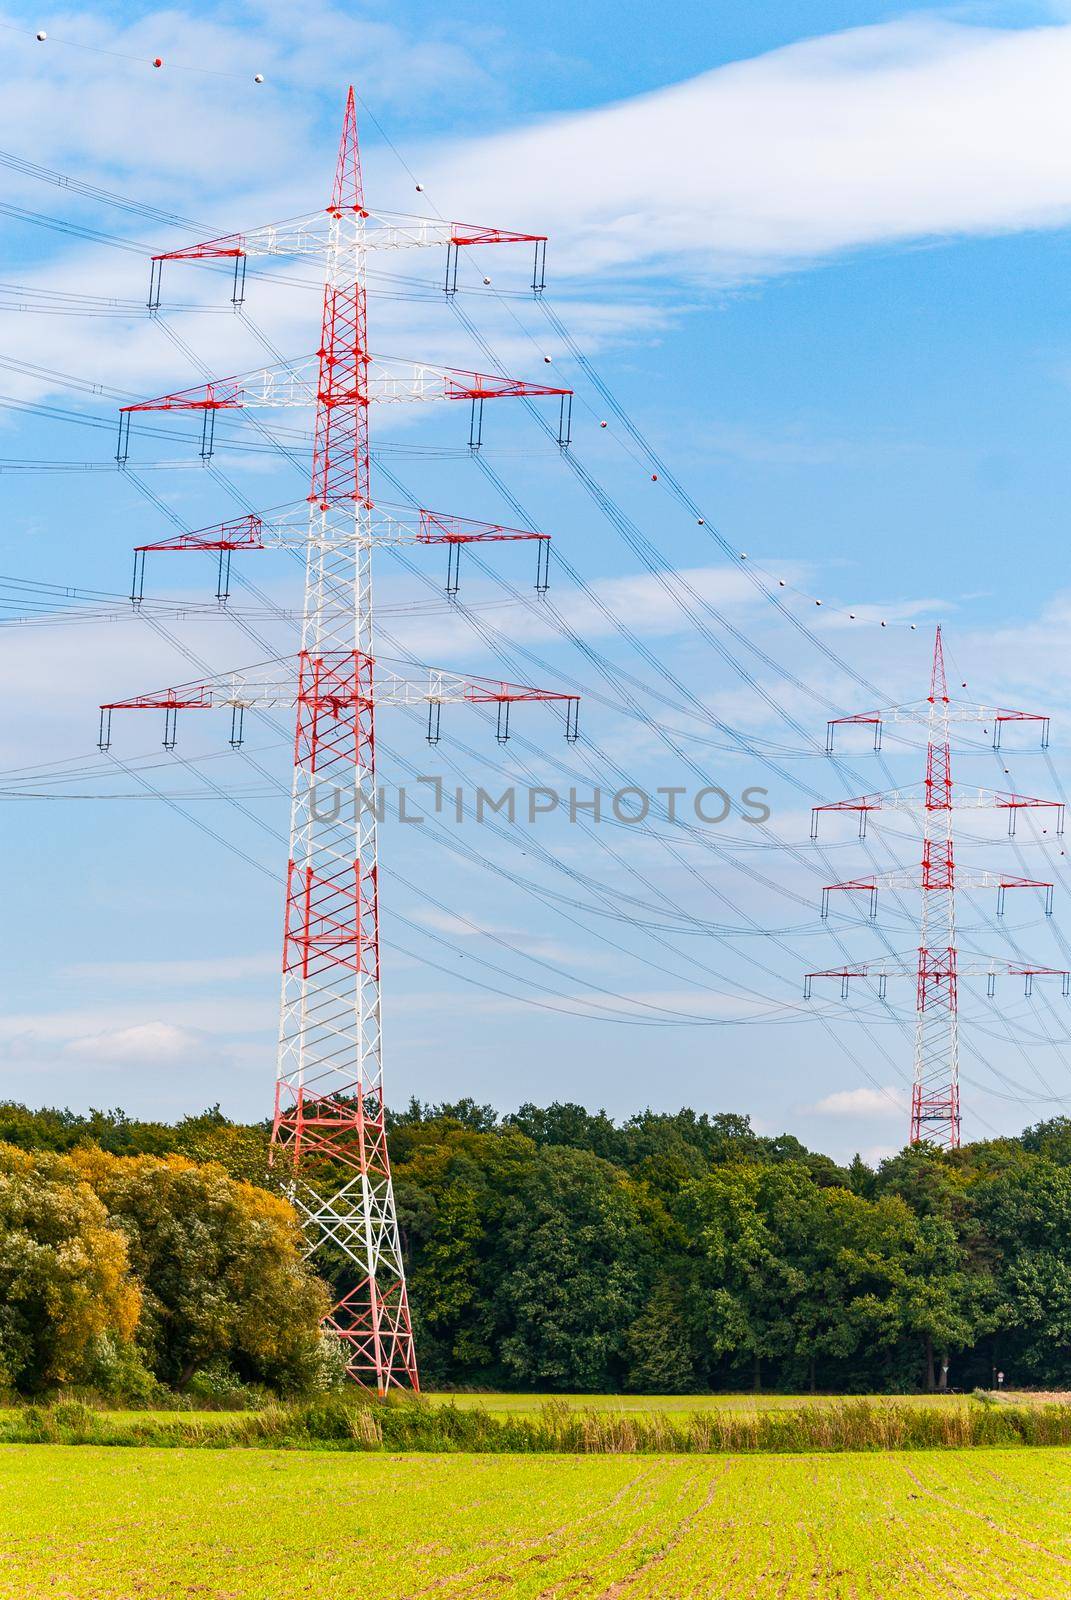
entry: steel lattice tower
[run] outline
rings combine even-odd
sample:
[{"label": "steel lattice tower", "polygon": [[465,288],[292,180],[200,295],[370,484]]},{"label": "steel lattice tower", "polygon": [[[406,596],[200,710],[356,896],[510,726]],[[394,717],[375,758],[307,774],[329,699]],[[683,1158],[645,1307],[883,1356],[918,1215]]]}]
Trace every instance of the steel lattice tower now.
[{"label": "steel lattice tower", "polygon": [[108,749],[113,710],[163,708],[166,748],[173,747],[177,710],[228,706],[232,714],[232,744],[240,744],[246,708],[292,704],[296,714],[279,1041],[272,1137],[272,1161],[287,1163],[289,1191],[313,1250],[325,1245],[348,1256],[357,1279],[333,1307],[326,1323],[346,1344],[350,1376],[379,1390],[419,1383],[386,1134],[382,1048],[375,730],[376,705],[428,705],[430,741],[437,741],[441,706],[449,701],[497,705],[499,741],[507,736],[509,706],[515,701],[558,701],[565,705],[567,738],[576,738],[576,696],[433,671],[419,684],[382,671],[375,661],[372,555],[378,544],[448,544],[454,592],[459,546],[475,540],[539,540],[538,590],[546,585],[546,535],[427,512],[395,516],[374,505],[370,473],[369,406],[376,401],[459,399],[472,402],[471,447],[479,448],[483,401],[517,395],[559,395],[561,447],[567,447],[570,391],[554,386],[373,357],[368,348],[365,264],[368,250],[446,244],[446,294],[457,288],[457,253],[464,246],[530,241],[535,247],[534,292],[542,290],[544,237],[368,212],[363,191],[354,92],[349,90],[331,201],[325,213],[155,256],[148,306],[158,310],[163,260],[234,258],[234,303],[242,303],[247,258],[257,254],[318,256],[325,264],[321,342],[315,358],[127,406],[121,414],[118,460],[127,461],[131,416],[142,411],[201,411],[203,456],[211,455],[216,412],[240,407],[315,404],[312,477],[306,529],[285,521],[273,527],[252,516],[137,548],[134,605],[141,603],[146,549],[200,549],[220,552],[219,599],[226,600],[231,552],[282,544],[304,546],[305,578],[301,650],[292,671],[281,675],[278,663],[110,703],[102,708],[100,747]]},{"label": "steel lattice tower", "polygon": [[[927,736],[926,774],[920,792],[898,790],[815,806],[812,815],[812,838],[817,837],[818,815],[823,812],[858,812],[860,837],[865,837],[867,813],[884,808],[912,812],[921,818],[922,854],[919,872],[888,872],[829,885],[823,890],[822,915],[827,916],[830,892],[867,891],[871,917],[876,916],[878,888],[914,888],[920,892],[919,946],[914,957],[891,957],[807,974],[804,995],[809,999],[814,978],[839,978],[844,999],[853,979],[876,980],[878,998],[884,1001],[888,976],[913,976],[917,987],[909,1141],[914,1144],[926,1139],[948,1149],[959,1146],[961,1131],[959,1063],[958,981],[962,975],[985,976],[990,997],[999,971],[1023,976],[1028,995],[1035,975],[1060,976],[1064,995],[1068,995],[1071,976],[1064,970],[991,958],[961,959],[957,946],[954,811],[967,808],[1007,810],[1011,836],[1020,809],[1052,808],[1057,812],[1057,833],[1063,831],[1063,804],[985,788],[967,792],[952,782],[951,724],[980,723],[992,727],[993,749],[1000,749],[1002,727],[1009,723],[1040,723],[1042,748],[1047,747],[1049,720],[1043,715],[957,701],[949,697],[941,627],[936,628],[927,700],[829,721],[826,753],[833,752],[836,727],[873,725],[875,750],[880,750],[882,727],[887,722],[923,725]],[[986,871],[958,874],[965,886],[997,888],[997,913],[1002,916],[1007,888],[1034,888],[1044,891],[1046,914],[1052,914],[1052,883]]]},{"label": "steel lattice tower", "polygon": [[[278,1062],[272,1137],[275,1148],[289,1151],[298,1174],[309,1156],[327,1156],[354,1174],[326,1199],[300,1178],[293,1199],[319,1237],[357,1253],[362,1271],[359,1281],[331,1312],[331,1325],[351,1346],[350,1368],[385,1387],[403,1377],[419,1386],[384,1122],[374,715],[370,670],[374,652],[367,316],[364,276],[364,200],[353,91],[349,93],[331,200],[317,391],[291,811]],[[329,821],[315,803],[318,784],[345,790],[351,782],[358,802]],[[338,720],[330,699],[332,691],[354,692],[355,715]]]},{"label": "steel lattice tower", "polygon": [[921,909],[916,991],[916,1014],[910,1143],[920,1141],[926,1128],[937,1143],[955,1148],[960,1143],[959,1058],[954,844],[952,810],[953,791],[949,722],[949,702],[940,627],[935,634],[927,727],[927,767],[922,815]]}]

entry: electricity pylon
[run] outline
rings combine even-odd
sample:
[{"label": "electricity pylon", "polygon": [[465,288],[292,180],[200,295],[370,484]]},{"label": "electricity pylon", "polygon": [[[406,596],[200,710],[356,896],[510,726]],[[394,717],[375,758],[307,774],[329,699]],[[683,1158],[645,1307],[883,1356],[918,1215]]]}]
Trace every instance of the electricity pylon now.
[{"label": "electricity pylon", "polygon": [[916,985],[913,1082],[909,1137],[913,1145],[925,1139],[948,1148],[959,1147],[961,1126],[959,1067],[958,980],[964,976],[986,976],[988,994],[993,997],[998,971],[1023,977],[1028,996],[1035,976],[1059,976],[1065,997],[1071,986],[1071,974],[1061,969],[984,957],[964,961],[957,950],[956,886],[997,888],[997,915],[1003,915],[1005,891],[1012,887],[1044,890],[1046,914],[1052,914],[1052,883],[992,872],[962,872],[955,863],[953,811],[964,809],[1006,809],[1012,837],[1019,810],[1041,809],[1055,812],[1057,835],[1064,830],[1063,803],[985,789],[969,790],[953,787],[951,749],[951,724],[977,723],[992,727],[993,748],[1000,749],[1002,729],[1008,724],[1035,723],[1040,726],[1042,749],[1048,745],[1048,716],[956,701],[948,694],[941,629],[936,629],[929,697],[924,701],[830,720],[827,730],[827,752],[832,753],[836,727],[873,725],[875,750],[879,750],[884,723],[923,725],[927,740],[926,776],[920,788],[896,790],[816,806],[812,812],[812,838],[816,838],[820,812],[857,812],[860,838],[865,836],[867,814],[884,808],[921,815],[922,853],[920,871],[880,873],[825,886],[821,914],[826,917],[831,891],[862,891],[869,895],[870,917],[876,916],[878,888],[917,888],[921,896],[920,940],[914,957],[889,957],[806,974],[804,993],[809,999],[814,978],[839,978],[844,999],[853,979],[876,980],[878,997],[884,1001],[888,976],[914,976]]},{"label": "electricity pylon", "polygon": [[349,1257],[354,1280],[332,1308],[326,1323],[345,1343],[350,1376],[379,1390],[419,1383],[386,1134],[382,1049],[375,737],[376,705],[428,705],[430,739],[437,741],[440,706],[453,702],[496,704],[500,741],[508,732],[508,709],[514,701],[557,701],[564,707],[566,738],[576,739],[576,696],[435,671],[411,680],[375,662],[372,552],[378,545],[408,542],[450,546],[449,593],[455,586],[459,545],[481,539],[539,539],[538,589],[546,585],[545,535],[428,512],[386,513],[372,499],[369,433],[370,404],[441,399],[471,402],[469,445],[479,449],[485,399],[548,395],[559,399],[559,443],[568,446],[571,391],[556,386],[373,356],[368,348],[365,264],[368,250],[446,246],[445,293],[456,292],[458,252],[467,246],[527,242],[534,246],[533,292],[543,289],[544,237],[368,211],[364,200],[353,89],[349,91],[330,205],[304,218],[154,256],[148,309],[158,311],[163,261],[234,260],[232,300],[241,305],[250,256],[303,256],[323,260],[325,272],[321,342],[317,355],[123,407],[117,460],[127,462],[132,418],[143,412],[202,413],[201,456],[212,455],[216,413],[256,406],[315,406],[312,481],[303,523],[245,518],[137,548],[133,601],[141,600],[146,549],[200,549],[220,552],[219,600],[226,601],[232,552],[299,543],[306,553],[301,651],[297,658],[112,702],[102,708],[100,742],[107,749],[115,709],[163,709],[165,748],[173,748],[178,710],[230,708],[232,744],[239,745],[247,708],[293,706],[296,723],[283,947],[281,1014],[272,1137],[272,1159],[288,1163],[288,1187],[312,1251],[326,1246]]}]

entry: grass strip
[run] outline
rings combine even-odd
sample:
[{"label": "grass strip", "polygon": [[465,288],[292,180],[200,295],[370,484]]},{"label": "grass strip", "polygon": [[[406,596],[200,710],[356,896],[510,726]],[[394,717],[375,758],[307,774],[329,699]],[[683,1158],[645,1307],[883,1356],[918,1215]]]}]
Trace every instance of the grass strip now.
[{"label": "grass strip", "polygon": [[438,1403],[407,1395],[392,1395],[380,1400],[372,1396],[330,1397],[231,1416],[223,1429],[214,1416],[183,1412],[164,1417],[101,1411],[75,1400],[13,1408],[0,1416],[0,1444],[87,1444],[126,1447],[311,1449],[385,1452],[563,1454],[727,1454],[918,1450],[1071,1445],[1071,1404],[998,1405],[976,1400],[955,1409],[849,1400],[817,1408],[791,1408],[753,1412],[633,1413],[578,1409],[561,1400],[546,1403],[537,1414],[518,1415]]}]

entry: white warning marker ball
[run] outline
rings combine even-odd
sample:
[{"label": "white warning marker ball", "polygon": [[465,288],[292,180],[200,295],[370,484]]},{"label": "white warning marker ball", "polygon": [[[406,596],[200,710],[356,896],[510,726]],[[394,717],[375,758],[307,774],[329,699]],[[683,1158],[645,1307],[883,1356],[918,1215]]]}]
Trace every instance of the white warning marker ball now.
[{"label": "white warning marker ball", "polygon": [[485,286],[489,286],[491,283],[491,278],[487,276],[483,276],[483,282]]},{"label": "white warning marker ball", "polygon": [[423,188],[422,184],[419,183],[415,184],[416,192],[421,193],[423,192]]},{"label": "white warning marker ball", "polygon": [[264,81],[264,75],[260,73],[256,73],[253,80],[257,84],[262,84]]},{"label": "white warning marker ball", "polygon": [[36,34],[36,40],[39,42],[45,42],[47,39],[47,34],[45,30],[38,30]]}]

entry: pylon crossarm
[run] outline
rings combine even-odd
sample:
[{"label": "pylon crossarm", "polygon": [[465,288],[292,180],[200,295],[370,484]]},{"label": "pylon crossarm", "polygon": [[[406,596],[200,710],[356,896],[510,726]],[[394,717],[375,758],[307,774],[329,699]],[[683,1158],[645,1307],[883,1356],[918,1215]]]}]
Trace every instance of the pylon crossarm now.
[{"label": "pylon crossarm", "polygon": [[965,797],[960,803],[968,808],[984,808],[988,806],[998,809],[1048,809],[1062,812],[1065,804],[1060,801],[1023,795],[1017,793],[980,789],[976,793],[960,791]]},{"label": "pylon crossarm", "polygon": [[268,523],[256,513],[135,547],[131,601],[137,608],[144,600],[146,555],[150,552],[212,551],[219,554],[216,600],[223,605],[230,599],[231,557],[234,552],[262,551],[270,548],[336,550],[349,543],[358,548],[446,545],[449,550],[446,592],[452,598],[459,592],[460,547],[471,543],[534,542],[538,544],[535,587],[538,594],[546,594],[549,584],[549,534],[424,509],[388,508],[377,505],[366,519],[324,517],[322,524],[311,523],[307,501],[296,510]]},{"label": "pylon crossarm", "polygon": [[1033,990],[1033,982],[1036,977],[1056,978],[1060,980],[1062,997],[1071,997],[1071,971],[1025,962],[1010,962],[1004,959],[980,957],[964,960],[956,958],[959,976],[985,977],[987,981],[987,998],[994,998],[997,976],[1023,977],[1024,983],[1024,996],[1031,997]]},{"label": "pylon crossarm", "polygon": [[[984,957],[963,959],[958,951],[950,950],[941,961],[935,952],[926,952],[929,958],[926,970],[927,983],[932,987],[964,977],[986,977],[989,986],[988,993],[992,997],[997,975],[1024,977],[1026,994],[1030,996],[1034,977],[1053,977],[1061,979],[1062,995],[1071,996],[1071,971],[1044,966]],[[860,962],[807,973],[804,980],[804,999],[813,998],[813,985],[816,980],[836,980],[840,984],[841,998],[847,999],[852,980],[877,980],[879,998],[885,999],[886,982],[889,977],[918,979],[917,956]]]},{"label": "pylon crossarm", "polygon": [[853,980],[877,980],[879,999],[885,999],[886,982],[889,976],[915,976],[915,956],[887,957],[877,961],[863,961],[834,968],[805,973],[803,995],[808,1000],[813,997],[813,985],[816,980],[835,980],[839,982],[841,999],[847,999],[850,991],[850,985]]},{"label": "pylon crossarm", "polygon": [[1065,806],[1062,801],[1046,799],[983,788],[972,790],[957,790],[950,800],[950,808],[956,810],[982,810],[989,809],[1008,812],[1008,832],[1010,836],[1015,836],[1017,816],[1023,811],[1038,811],[1050,813],[1054,820],[1054,833],[1058,836],[1063,834],[1065,822]]},{"label": "pylon crossarm", "polygon": [[946,796],[942,791],[939,796],[940,806],[928,803],[924,784],[902,789],[894,789],[838,801],[820,803],[812,808],[812,838],[817,837],[817,820],[820,815],[830,813],[860,813],[862,822],[868,812],[883,810],[914,813],[929,810],[1002,810],[1013,812],[1029,809],[1047,810],[1057,813],[1057,834],[1063,831],[1064,802],[980,787],[968,789],[960,787]]},{"label": "pylon crossarm", "polygon": [[264,548],[264,524],[259,516],[251,514],[202,529],[185,532],[167,539],[146,543],[135,547],[131,602],[138,608],[144,599],[145,575],[145,560],[147,552],[214,551],[219,556],[216,598],[222,605],[229,597],[230,557],[234,551],[258,550]]},{"label": "pylon crossarm", "polygon": [[958,882],[961,887],[972,888],[995,888],[997,892],[997,916],[1004,916],[1006,890],[1011,889],[1034,889],[1043,891],[1045,916],[1051,916],[1053,910],[1054,882],[982,870],[959,870]]},{"label": "pylon crossarm", "polygon": [[162,412],[201,412],[203,417],[200,455],[207,460],[213,454],[215,417],[218,412],[259,408],[275,409],[316,407],[321,416],[337,410],[365,412],[369,404],[428,403],[440,401],[469,401],[472,409],[469,444],[476,451],[482,442],[482,408],[485,400],[550,397],[560,400],[558,439],[563,450],[570,444],[572,390],[567,387],[396,358],[369,355],[340,378],[316,356],[307,356],[120,407],[116,458],[121,466],[128,460],[131,420],[136,414]]},{"label": "pylon crossarm", "polygon": [[[324,543],[334,546],[348,540],[374,547],[407,544],[461,544],[475,542],[550,541],[551,534],[468,518],[425,508],[404,507],[377,501],[367,517],[358,520],[325,518],[322,527],[310,526],[307,501],[281,517],[265,520],[258,518],[261,541],[256,547],[301,547]],[[181,535],[160,545],[141,548],[204,548],[196,536]],[[237,527],[252,519],[244,518],[229,526]],[[182,540],[194,541],[184,546]]]},{"label": "pylon crossarm", "polygon": [[865,836],[867,815],[872,811],[881,809],[889,803],[887,794],[877,793],[840,801],[822,803],[812,807],[811,828],[811,839],[818,839],[819,816],[826,813],[857,813],[859,817],[859,837]]},{"label": "pylon crossarm", "polygon": [[[879,889],[913,890],[927,887],[925,870],[908,869],[885,872],[826,885],[822,890],[821,915],[824,920],[828,915],[830,894],[841,892],[867,893],[869,897],[869,916],[873,919],[877,914],[877,895]],[[1054,884],[1050,881],[1033,879],[985,870],[960,869],[957,875],[958,887],[972,889],[993,888],[997,890],[997,916],[1003,916],[1006,890],[1031,888],[1044,891],[1044,907],[1046,916],[1053,913]]]},{"label": "pylon crossarm", "polygon": [[318,358],[305,357],[120,407],[120,415],[148,412],[312,406],[321,398],[332,404],[427,402],[439,400],[480,400],[521,397],[569,397],[573,391],[565,387],[406,360],[402,358],[370,356],[367,368],[367,387],[358,392],[334,389],[325,396],[317,394]]},{"label": "pylon crossarm", "polygon": [[[331,229],[329,212],[322,210],[307,215],[157,253],[152,256],[153,263],[275,256],[294,258],[302,256],[325,257],[331,245]],[[154,282],[158,288],[159,272],[154,275]]]},{"label": "pylon crossarm", "polygon": [[550,535],[542,532],[475,520],[421,508],[417,513],[420,530],[417,536],[417,542],[437,543],[442,542],[496,541],[550,540]]},{"label": "pylon crossarm", "polygon": [[135,553],[175,551],[263,548],[264,523],[258,515],[251,514],[200,529],[188,531],[165,539],[135,546]]},{"label": "pylon crossarm", "polygon": [[120,408],[120,417],[143,412],[231,409],[241,407],[245,402],[241,378],[228,378],[210,382],[148,400],[129,404]]},{"label": "pylon crossarm", "polygon": [[916,879],[909,873],[887,872],[830,884],[823,887],[821,899],[821,918],[827,919],[829,911],[829,898],[831,894],[841,892],[854,893],[867,893],[869,897],[869,915],[872,920],[877,915],[877,894],[879,888],[902,887],[912,887]]},{"label": "pylon crossarm", "polygon": [[269,519],[254,513],[134,547],[135,553],[201,550],[260,550],[266,548],[301,547],[323,540],[335,545],[345,538],[374,545],[528,541],[551,541],[548,533],[466,518],[425,508],[390,507],[377,503],[368,522],[350,523],[343,528],[326,525],[318,539],[315,529],[310,531],[308,505],[304,502],[284,517]]},{"label": "pylon crossarm", "polygon": [[337,193],[329,207],[307,215],[159,253],[152,256],[148,306],[154,314],[160,307],[164,261],[233,260],[234,268],[231,301],[237,308],[244,304],[247,260],[266,257],[323,260],[330,278],[338,271],[342,245],[348,245],[354,257],[363,257],[367,251],[396,251],[411,248],[446,247],[446,266],[443,290],[448,296],[456,293],[460,250],[468,247],[526,243],[533,247],[531,290],[537,296],[545,287],[547,236],[483,225],[446,221],[401,213],[368,211],[353,194],[360,189],[359,174],[347,198]]},{"label": "pylon crossarm", "polygon": [[377,671],[374,683],[374,697],[376,705],[411,705],[437,699],[445,703],[468,703],[472,704],[532,702],[576,702],[579,696],[562,691],[547,690],[495,680],[469,677],[433,668],[421,679],[405,678],[391,672]]},{"label": "pylon crossarm", "polygon": [[334,544],[347,536],[373,545],[529,541],[550,541],[551,534],[420,508],[394,507],[377,501],[367,521],[351,527],[339,527],[331,522],[319,532],[309,528],[307,507],[289,518],[265,524],[265,538],[270,543],[306,545],[324,540]]},{"label": "pylon crossarm", "polygon": [[567,739],[576,740],[579,695],[465,675],[428,667],[418,676],[404,676],[381,666],[359,652],[338,652],[322,658],[305,653],[283,662],[277,661],[208,679],[142,693],[101,705],[99,748],[110,749],[112,717],[116,711],[163,710],[165,715],[165,748],[175,748],[178,710],[230,709],[232,713],[231,744],[241,744],[245,710],[306,706],[315,708],[317,714],[343,721],[373,706],[429,709],[429,742],[438,742],[440,708],[450,704],[493,705],[498,706],[498,738],[503,744],[508,737],[508,706],[518,703],[558,703],[565,708]]},{"label": "pylon crossarm", "polygon": [[120,417],[146,412],[240,409],[251,406],[307,406],[315,403],[318,362],[316,356],[307,356],[288,363],[281,363],[130,404],[120,408]]},{"label": "pylon crossarm", "polygon": [[374,547],[413,544],[428,545],[485,542],[550,541],[550,534],[465,518],[421,508],[410,510],[404,508],[390,509],[377,502],[368,520],[342,528],[327,524],[321,531],[309,528],[307,507],[302,517],[263,524],[263,546],[305,546],[326,543],[334,546],[346,538]]},{"label": "pylon crossarm", "polygon": [[[274,257],[325,259],[332,247],[332,219],[347,213],[331,208],[152,255],[153,262]],[[451,246],[459,248],[517,243],[546,244],[547,235],[508,230],[490,226],[447,221],[402,213],[361,211],[356,214],[362,225],[362,247],[368,251]]]},{"label": "pylon crossarm", "polygon": [[[950,723],[992,725],[994,748],[1000,748],[1002,728],[1010,724],[1036,723],[1041,727],[1041,748],[1048,748],[1050,718],[1043,714],[950,699],[942,703],[942,719]],[[928,699],[873,711],[834,718],[827,722],[827,754],[834,751],[836,729],[866,726],[874,729],[874,748],[880,751],[883,731],[886,724],[926,726],[932,714],[932,702]]]},{"label": "pylon crossarm", "polygon": [[1005,958],[987,957],[957,958],[957,969],[960,975],[973,977],[993,975],[1024,976],[1051,976],[1065,978],[1070,974],[1064,969],[1058,969],[1043,965],[1009,961]]}]

